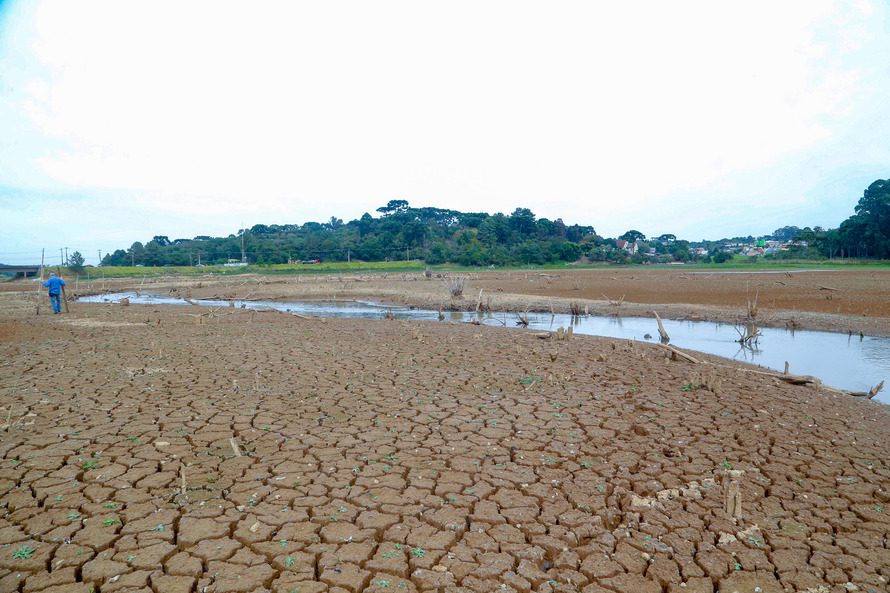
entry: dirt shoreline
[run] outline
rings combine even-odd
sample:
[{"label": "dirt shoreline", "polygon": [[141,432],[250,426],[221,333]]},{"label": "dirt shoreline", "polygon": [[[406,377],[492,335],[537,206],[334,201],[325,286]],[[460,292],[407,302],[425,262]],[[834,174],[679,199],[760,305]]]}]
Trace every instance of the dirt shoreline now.
[{"label": "dirt shoreline", "polygon": [[[70,292],[81,295],[133,289],[193,298],[252,299],[352,298],[433,309],[474,311],[478,305],[497,312],[546,311],[569,313],[573,304],[592,314],[651,317],[654,310],[663,318],[741,324],[747,319],[748,300],[757,302],[756,324],[765,327],[813,330],[890,337],[890,270],[821,270],[753,272],[686,272],[680,269],[604,269],[549,272],[498,272],[456,273],[425,278],[423,274],[354,274],[307,276],[256,276],[150,280],[146,282],[129,280],[82,283]],[[447,283],[454,278],[464,278],[465,284],[461,298],[450,298]],[[21,289],[21,283],[17,286],[0,287],[0,291]]]},{"label": "dirt shoreline", "polygon": [[[540,340],[530,332],[454,323],[301,318],[276,312],[145,305],[74,304],[70,315],[36,315],[30,292],[0,292],[0,591],[186,593],[426,592],[741,593],[887,591],[890,568],[890,406],[749,372],[750,367],[704,355],[710,365],[674,360],[657,345],[583,336],[566,341]],[[408,278],[307,282],[283,281],[193,282],[150,287],[199,298],[218,293],[266,299],[270,294],[343,297],[410,289],[418,307],[441,298],[443,281]],[[538,298],[538,278],[479,278],[468,279],[464,300],[474,302],[479,291]],[[559,297],[559,279],[551,279],[552,298],[576,298],[601,287],[575,290],[567,278],[568,297]],[[860,307],[874,307],[866,277]],[[857,299],[849,286],[841,300]]]}]

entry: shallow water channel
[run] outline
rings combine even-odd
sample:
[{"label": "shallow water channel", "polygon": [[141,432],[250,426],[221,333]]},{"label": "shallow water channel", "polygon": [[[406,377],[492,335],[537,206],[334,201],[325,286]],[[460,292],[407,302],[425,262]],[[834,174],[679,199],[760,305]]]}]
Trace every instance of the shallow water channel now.
[{"label": "shallow water channel", "polygon": [[[700,321],[680,321],[665,319],[663,323],[673,346],[707,353],[764,366],[781,371],[787,361],[793,374],[816,376],[830,386],[856,391],[866,391],[882,380],[890,378],[890,339],[828,332],[761,328],[761,336],[755,349],[741,348],[737,341],[738,335],[733,325]],[[368,302],[324,300],[291,302],[234,300],[235,306],[250,309],[273,309],[310,316],[358,318],[382,318],[389,310],[399,319],[435,320],[439,317],[436,311],[386,305]],[[658,336],[656,321],[652,318],[600,316],[572,317],[567,314],[529,313],[530,330],[554,330],[572,325],[574,333],[644,341],[658,341],[646,335]],[[81,297],[80,302],[115,303],[126,297],[134,304],[183,305],[189,304],[182,299],[127,292]],[[516,327],[516,314],[496,313],[479,317],[484,324]],[[445,312],[446,321],[466,322],[476,318],[476,314],[464,312]],[[197,305],[227,307],[231,301],[213,300],[193,300]],[[874,399],[890,404],[890,387]]]}]

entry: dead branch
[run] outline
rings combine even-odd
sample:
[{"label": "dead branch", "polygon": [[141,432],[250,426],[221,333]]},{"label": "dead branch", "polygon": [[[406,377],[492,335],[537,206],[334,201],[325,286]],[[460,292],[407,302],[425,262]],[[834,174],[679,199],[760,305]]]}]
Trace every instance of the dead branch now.
[{"label": "dead branch", "polygon": [[604,294],[602,294],[602,295],[606,301],[607,301],[610,306],[620,306],[623,304],[625,297],[624,293],[619,299],[615,300],[611,299],[611,298]]},{"label": "dead branch", "polygon": [[666,331],[664,327],[661,319],[655,310],[653,313],[657,321],[658,326],[658,330],[660,337],[661,342],[665,344],[669,342],[670,338]]},{"label": "dead branch", "polygon": [[528,307],[523,313],[517,313],[517,318],[516,324],[525,327],[529,327],[528,311]]},{"label": "dead branch", "polygon": [[233,437],[231,438],[230,439],[230,444],[233,451],[236,457],[241,457],[242,455],[239,448],[235,438]]},{"label": "dead branch", "polygon": [[877,394],[883,390],[884,384],[883,380],[866,392],[849,392],[849,395],[856,397],[864,397],[868,399],[873,399]]},{"label": "dead branch", "polygon": [[658,344],[672,353],[672,360],[678,357],[694,364],[698,364],[701,362],[699,360],[693,357],[678,349],[673,347],[666,344]]}]

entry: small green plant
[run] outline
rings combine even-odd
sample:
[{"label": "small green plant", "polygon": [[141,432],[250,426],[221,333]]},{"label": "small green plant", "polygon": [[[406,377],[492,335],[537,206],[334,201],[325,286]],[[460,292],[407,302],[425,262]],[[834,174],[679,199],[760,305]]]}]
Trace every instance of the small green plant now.
[{"label": "small green plant", "polygon": [[733,467],[732,463],[725,459],[718,465],[728,470],[732,470],[734,468]]},{"label": "small green plant", "polygon": [[692,382],[687,382],[689,383],[684,383],[681,387],[681,391],[686,392],[690,392],[698,388],[696,384]]},{"label": "small green plant", "polygon": [[520,384],[528,386],[529,385],[543,381],[543,378],[538,376],[527,376],[529,377],[524,377],[519,380]]},{"label": "small green plant", "polygon": [[283,548],[288,546],[289,542],[287,539],[282,539],[280,540],[279,541],[279,546]]},{"label": "small green plant", "polygon": [[127,558],[127,562],[128,564],[135,560],[136,558],[137,557],[133,555],[129,555]]},{"label": "small green plant", "polygon": [[115,509],[118,507],[117,503],[111,502],[102,504],[103,508],[110,509]]},{"label": "small green plant", "polygon": [[107,527],[115,525],[121,524],[121,521],[118,519],[112,519],[111,518],[103,520],[103,525]]},{"label": "small green plant", "polygon": [[588,460],[583,460],[580,462],[580,466],[585,469],[589,469],[591,466],[591,462]]},{"label": "small green plant", "polygon": [[165,526],[164,528],[164,524],[159,524],[155,527],[150,529],[149,531],[160,532],[164,532]]},{"label": "small green plant", "polygon": [[884,505],[875,505],[874,508],[875,512],[882,513],[884,512]]},{"label": "small green plant", "polygon": [[394,462],[398,460],[398,458],[394,453],[393,455],[392,453],[382,457],[382,459],[390,462]]},{"label": "small green plant", "polygon": [[288,555],[285,559],[284,564],[285,568],[290,568],[294,565],[295,561],[293,557],[289,556]]},{"label": "small green plant", "polygon": [[420,548],[412,548],[410,551],[411,555],[416,558],[422,558],[424,557],[426,553],[424,549]]},{"label": "small green plant", "polygon": [[126,438],[127,441],[139,444],[141,442],[139,438],[135,436],[131,436]]},{"label": "small green plant", "polygon": [[81,468],[88,471],[93,469],[98,466],[98,462],[94,461],[90,460],[92,461],[87,461],[82,464]]},{"label": "small green plant", "polygon": [[34,555],[35,549],[29,546],[20,546],[13,552],[12,557],[14,559],[29,559]]},{"label": "small green plant", "polygon": [[78,513],[69,513],[66,517],[70,520],[75,520],[81,517],[80,516]]}]

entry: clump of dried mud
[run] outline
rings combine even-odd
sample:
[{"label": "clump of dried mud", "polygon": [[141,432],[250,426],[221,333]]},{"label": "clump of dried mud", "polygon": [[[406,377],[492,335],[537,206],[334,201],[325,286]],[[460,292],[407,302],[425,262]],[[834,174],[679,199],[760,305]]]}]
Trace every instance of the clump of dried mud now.
[{"label": "clump of dried mud", "polygon": [[569,341],[540,340],[529,332],[449,323],[303,319],[274,312],[77,304],[70,315],[36,317],[20,298],[4,295],[0,315],[0,508],[0,591],[70,593],[130,591],[164,593],[403,591],[476,592],[506,591],[663,592],[885,591],[890,573],[890,411],[880,404],[784,383],[737,367],[706,375],[697,365],[671,360],[656,346],[577,336]]}]

